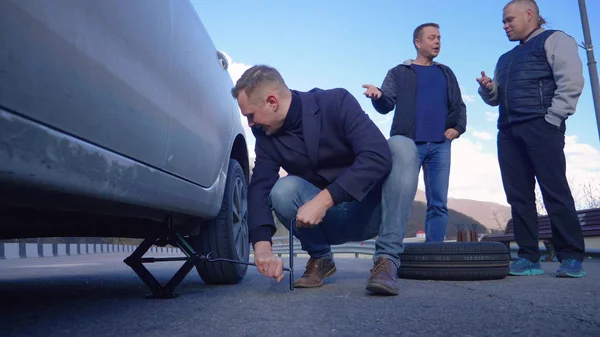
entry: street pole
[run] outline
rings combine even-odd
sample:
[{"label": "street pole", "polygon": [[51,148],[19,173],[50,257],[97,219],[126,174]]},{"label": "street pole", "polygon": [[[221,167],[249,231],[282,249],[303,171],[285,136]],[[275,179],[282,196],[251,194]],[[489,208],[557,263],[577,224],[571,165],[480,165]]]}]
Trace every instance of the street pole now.
[{"label": "street pole", "polygon": [[598,74],[596,66],[596,62],[594,57],[590,31],[585,0],[579,0],[579,6],[584,36],[584,42],[583,47],[586,51],[587,55],[591,86],[598,131],[599,139],[600,137],[600,92]]}]

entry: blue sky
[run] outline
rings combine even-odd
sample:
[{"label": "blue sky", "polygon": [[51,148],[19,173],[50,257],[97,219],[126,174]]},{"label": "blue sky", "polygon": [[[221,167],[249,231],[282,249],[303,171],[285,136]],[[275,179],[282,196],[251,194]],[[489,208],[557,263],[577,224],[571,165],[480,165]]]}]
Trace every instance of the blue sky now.
[{"label": "blue sky", "polygon": [[[300,90],[308,90],[314,87],[327,88],[344,87],[354,94],[362,106],[388,137],[391,113],[385,116],[376,113],[368,99],[364,97],[361,85],[365,83],[380,85],[387,71],[399,63],[417,55],[412,43],[412,33],[415,27],[424,22],[435,22],[441,25],[442,44],[440,56],[435,60],[451,67],[457,76],[467,106],[468,120],[468,132],[453,144],[457,153],[453,158],[453,170],[469,171],[462,161],[473,158],[479,166],[484,161],[487,169],[494,171],[496,183],[498,178],[495,143],[495,118],[489,116],[498,110],[484,104],[477,94],[478,85],[475,80],[483,70],[492,75],[498,57],[515,45],[505,37],[502,27],[502,10],[506,0],[464,0],[417,2],[382,0],[370,3],[355,0],[291,1],[258,0],[254,1],[210,0],[191,0],[218,49],[227,53],[235,64],[247,66],[262,63],[276,67],[282,73],[289,87]],[[580,57],[584,66],[585,87],[575,115],[569,119],[567,132],[572,151],[577,155],[600,157],[600,145],[594,112],[585,51],[580,48]],[[577,0],[540,0],[538,4],[542,15],[550,23],[545,27],[564,30],[579,42],[584,40]],[[600,46],[600,0],[587,0],[587,6],[593,42]],[[579,169],[594,173],[600,172],[600,167],[586,164],[584,158],[573,158],[576,173]],[[494,191],[480,192],[484,197],[489,192],[494,194],[491,200],[502,202],[503,194],[496,185]],[[456,176],[453,181],[463,181],[474,176],[468,172]],[[466,183],[455,183],[454,196],[469,197],[457,189]],[[600,51],[596,49],[596,59],[600,59]]]}]

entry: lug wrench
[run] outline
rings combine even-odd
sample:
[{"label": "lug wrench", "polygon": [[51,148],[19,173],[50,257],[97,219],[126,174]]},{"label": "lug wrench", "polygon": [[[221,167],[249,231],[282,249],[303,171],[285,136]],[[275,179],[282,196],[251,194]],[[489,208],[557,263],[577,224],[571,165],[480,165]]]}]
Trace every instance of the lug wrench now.
[{"label": "lug wrench", "polygon": [[[294,291],[294,274],[293,257],[294,259],[293,250],[293,227],[295,224],[295,218],[290,221],[289,232],[289,262],[290,268],[283,268],[283,270],[289,272],[289,284],[290,290]],[[218,261],[235,263],[247,265],[256,267],[255,263],[229,259],[221,258],[210,258],[211,252],[202,258],[202,260],[210,262],[218,262]]]}]

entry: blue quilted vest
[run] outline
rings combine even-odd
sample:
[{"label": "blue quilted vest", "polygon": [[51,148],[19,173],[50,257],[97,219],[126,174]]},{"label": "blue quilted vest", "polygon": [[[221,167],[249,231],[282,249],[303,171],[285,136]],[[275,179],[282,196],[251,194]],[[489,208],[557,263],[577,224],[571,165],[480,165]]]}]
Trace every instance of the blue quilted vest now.
[{"label": "blue quilted vest", "polygon": [[496,79],[498,94],[499,111],[498,128],[503,129],[515,124],[524,122],[544,116],[551,104],[554,93],[557,88],[553,78],[553,73],[547,61],[544,45],[546,40],[556,30],[546,30],[523,44],[517,46],[500,57],[498,61]]}]

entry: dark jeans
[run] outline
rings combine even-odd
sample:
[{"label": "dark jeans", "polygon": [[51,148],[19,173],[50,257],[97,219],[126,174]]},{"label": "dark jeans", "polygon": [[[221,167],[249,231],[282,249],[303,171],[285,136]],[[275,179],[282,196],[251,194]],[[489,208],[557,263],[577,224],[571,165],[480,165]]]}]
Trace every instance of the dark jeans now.
[{"label": "dark jeans", "polygon": [[[334,206],[328,210],[321,224],[310,228],[294,228],[295,235],[301,242],[302,248],[313,258],[327,258],[332,256],[330,246],[353,241],[363,241],[376,237],[374,260],[380,257],[388,258],[400,267],[400,256],[404,250],[403,241],[407,222],[417,189],[419,157],[414,140],[403,136],[393,136],[388,141],[392,154],[393,164],[391,172],[379,187],[375,187],[361,202],[356,201],[344,202]],[[299,208],[318,194],[321,190],[309,182],[297,176],[287,176],[278,180],[270,194],[270,204],[278,219],[289,229],[290,221],[295,218]]]},{"label": "dark jeans", "polygon": [[537,178],[542,194],[544,204],[550,218],[553,236],[552,240],[559,260],[570,259],[583,260],[584,242],[572,195],[566,177],[566,162],[564,152],[565,139],[564,132],[564,124],[559,128],[549,123],[543,117],[517,125],[499,131],[497,142],[499,163],[505,192],[511,208],[516,242],[519,247],[518,256],[535,262],[540,258],[539,245],[539,233],[535,194],[535,179]]}]

